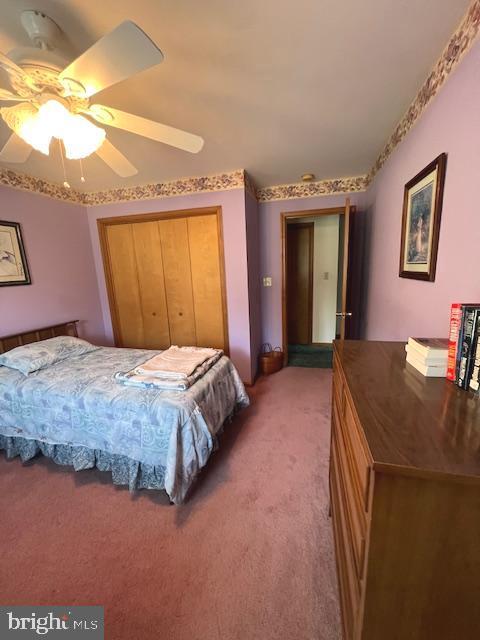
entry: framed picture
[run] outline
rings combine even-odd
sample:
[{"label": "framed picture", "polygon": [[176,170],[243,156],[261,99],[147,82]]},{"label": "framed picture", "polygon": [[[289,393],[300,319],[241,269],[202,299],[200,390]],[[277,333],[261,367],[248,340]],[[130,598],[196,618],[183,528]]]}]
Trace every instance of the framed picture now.
[{"label": "framed picture", "polygon": [[444,152],[405,185],[404,193],[399,277],[430,281],[434,282],[435,276],[445,176],[446,164],[446,155]]},{"label": "framed picture", "polygon": [[19,223],[12,222],[0,221],[0,286],[23,285],[32,283],[31,282]]}]

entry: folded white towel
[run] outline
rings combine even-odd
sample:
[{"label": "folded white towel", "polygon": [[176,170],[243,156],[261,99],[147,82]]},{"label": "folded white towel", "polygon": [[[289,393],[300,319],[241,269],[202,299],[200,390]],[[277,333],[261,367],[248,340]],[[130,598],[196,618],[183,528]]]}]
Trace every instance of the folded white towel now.
[{"label": "folded white towel", "polygon": [[117,372],[114,377],[116,381],[124,385],[137,387],[145,389],[152,389],[172,391],[185,391],[201,378],[215,365],[222,356],[222,352],[220,352],[213,357],[208,359],[204,363],[197,367],[194,373],[186,378],[182,379],[175,378],[136,374],[134,369],[128,372]]},{"label": "folded white towel", "polygon": [[135,374],[140,375],[159,378],[177,379],[182,380],[187,378],[193,374],[195,370],[207,360],[217,357],[219,358],[223,353],[221,350],[208,348],[194,347],[179,347],[173,345],[166,350],[155,356],[141,365],[135,368]]}]

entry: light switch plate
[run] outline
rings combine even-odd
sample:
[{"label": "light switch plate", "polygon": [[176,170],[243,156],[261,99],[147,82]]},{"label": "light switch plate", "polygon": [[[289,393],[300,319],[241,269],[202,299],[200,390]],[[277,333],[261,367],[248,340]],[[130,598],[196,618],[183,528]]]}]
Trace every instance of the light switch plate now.
[{"label": "light switch plate", "polygon": [[266,287],[271,287],[272,285],[272,278],[270,277],[263,277],[263,286]]}]

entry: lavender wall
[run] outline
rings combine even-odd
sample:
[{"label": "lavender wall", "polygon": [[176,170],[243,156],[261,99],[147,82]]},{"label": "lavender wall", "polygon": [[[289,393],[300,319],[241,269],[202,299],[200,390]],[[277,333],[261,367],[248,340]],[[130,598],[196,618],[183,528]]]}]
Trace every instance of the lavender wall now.
[{"label": "lavender wall", "polygon": [[[478,261],[480,253],[480,215],[478,211],[478,189],[480,166],[480,41],[465,57],[418,122],[395,151],[375,179],[367,194],[370,248],[366,334],[369,339],[405,340],[409,335],[445,336],[448,331],[450,304],[455,301],[480,301],[480,282]],[[446,152],[448,156],[436,278],[434,283],[398,278],[403,192],[404,184],[442,152]]]},{"label": "lavender wall", "polygon": [[113,345],[113,334],[98,235],[97,222],[99,218],[146,213],[178,210],[221,205],[222,209],[227,299],[230,355],[244,381],[251,382],[251,362],[250,327],[245,206],[245,194],[243,188],[225,191],[134,202],[102,205],[88,208],[88,217],[96,271],[98,280],[101,305],[106,336],[109,343]]},{"label": "lavender wall", "polygon": [[[259,207],[260,215],[261,276],[272,276],[272,287],[262,287],[261,295],[262,331],[262,341],[271,343],[274,347],[282,345],[282,303],[281,280],[282,275],[281,258],[281,213],[285,212],[304,211],[341,206],[345,203],[346,195],[337,195],[322,197],[260,203]],[[363,209],[365,193],[356,193],[349,196],[352,205],[357,206],[359,210]]]},{"label": "lavender wall", "polygon": [[0,288],[0,336],[75,319],[81,320],[80,331],[83,336],[95,342],[101,342],[104,338],[104,333],[96,278],[86,213],[84,207],[58,201],[36,194],[0,186],[0,219],[20,223],[31,276],[33,284]]},{"label": "lavender wall", "polygon": [[247,239],[248,281],[249,303],[250,332],[251,370],[251,379],[254,380],[257,374],[258,364],[258,356],[260,351],[262,336],[261,309],[261,289],[260,284],[261,280],[260,271],[260,240],[259,217],[259,207],[255,198],[249,193],[245,191],[245,208]]}]

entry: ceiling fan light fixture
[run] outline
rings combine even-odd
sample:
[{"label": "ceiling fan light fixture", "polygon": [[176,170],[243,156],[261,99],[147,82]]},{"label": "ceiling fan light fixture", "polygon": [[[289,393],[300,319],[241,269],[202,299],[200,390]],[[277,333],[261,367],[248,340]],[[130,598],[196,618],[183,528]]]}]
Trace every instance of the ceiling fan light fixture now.
[{"label": "ceiling fan light fixture", "polygon": [[49,155],[49,149],[52,137],[48,130],[44,129],[39,122],[38,113],[34,116],[24,121],[16,132],[19,137],[29,144],[35,149],[45,155]]},{"label": "ceiling fan light fixture", "polygon": [[38,115],[42,128],[50,132],[51,136],[62,140],[64,144],[66,157],[69,159],[78,159],[87,157],[96,151],[101,145],[105,138],[105,130],[95,125],[81,115],[73,114],[58,100],[51,99],[41,105]]},{"label": "ceiling fan light fixture", "polygon": [[64,144],[66,157],[69,159],[80,159],[85,158],[97,151],[104,141],[106,135],[105,130],[95,125],[81,115],[71,115],[71,126],[65,129],[62,139]]},{"label": "ceiling fan light fixture", "polygon": [[13,107],[1,108],[1,115],[6,123],[14,133],[35,149],[46,155],[49,155],[49,148],[51,140],[51,135],[46,129],[42,127],[39,121],[39,109],[28,103],[22,103]]},{"label": "ceiling fan light fixture", "polygon": [[73,114],[58,100],[51,99],[44,102],[38,109],[32,105],[27,103],[8,108],[2,109],[1,114],[8,126],[20,137],[38,151],[48,155],[52,137],[62,140],[64,144],[66,157],[70,159],[78,159],[87,157],[96,151],[103,143],[105,139],[105,130],[95,125],[81,115]]}]

